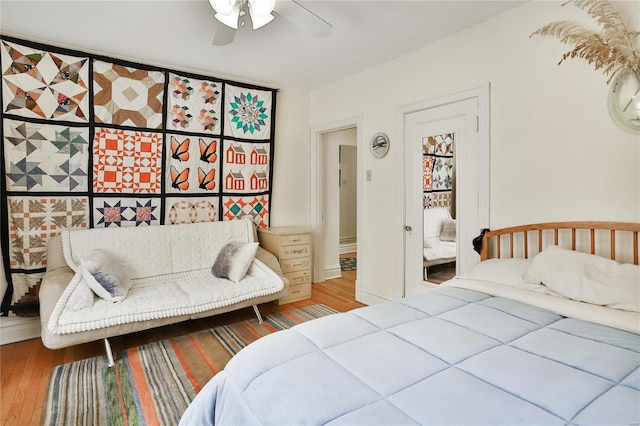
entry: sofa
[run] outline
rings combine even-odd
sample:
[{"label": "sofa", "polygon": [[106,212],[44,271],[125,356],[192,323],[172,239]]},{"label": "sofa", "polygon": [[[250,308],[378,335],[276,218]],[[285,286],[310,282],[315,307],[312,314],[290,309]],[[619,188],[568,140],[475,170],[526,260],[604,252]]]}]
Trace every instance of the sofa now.
[{"label": "sofa", "polygon": [[[258,246],[255,228],[251,219],[230,221],[158,226],[65,230],[48,242],[47,267],[39,291],[41,328],[41,339],[46,347],[55,349],[103,339],[112,364],[108,338],[192,319],[200,318],[252,306],[261,321],[257,305],[278,299],[286,295],[288,285],[275,256]],[[101,283],[102,276],[92,275],[97,254],[106,255],[111,263],[105,261],[101,273],[109,277],[108,266],[113,268],[112,277],[126,276],[129,287],[116,288],[120,293],[106,286],[97,290],[114,292],[103,295],[92,287]],[[217,276],[212,272],[214,266],[226,265],[221,260],[223,251],[227,256],[229,247],[245,247],[241,260],[237,254],[223,258],[237,277],[235,282],[225,275]],[[243,270],[247,271],[240,275],[234,272]]]},{"label": "sofa", "polygon": [[457,257],[456,228],[456,221],[452,217],[448,209],[441,207],[434,207],[432,208],[424,209],[423,218],[423,260],[424,276],[426,280],[428,267],[442,264],[455,262]]}]

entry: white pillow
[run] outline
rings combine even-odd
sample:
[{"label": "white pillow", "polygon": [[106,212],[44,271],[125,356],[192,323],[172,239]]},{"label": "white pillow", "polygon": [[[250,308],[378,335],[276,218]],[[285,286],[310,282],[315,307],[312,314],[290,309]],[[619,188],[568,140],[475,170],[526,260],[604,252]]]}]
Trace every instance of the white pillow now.
[{"label": "white pillow", "polygon": [[448,209],[441,207],[425,208],[423,214],[423,233],[424,243],[429,238],[439,238],[442,232],[443,224],[443,220],[446,219],[451,218]]},{"label": "white pillow", "polygon": [[595,304],[628,311],[640,312],[640,266],[629,264],[622,264],[610,259],[590,254],[573,251],[554,246],[548,246],[540,253],[535,256],[532,264],[525,277],[525,282],[536,283],[541,283],[561,295],[574,300]]},{"label": "white pillow", "polygon": [[94,293],[98,296],[105,300],[113,302],[119,302],[125,299],[132,284],[127,270],[122,261],[113,254],[103,250],[94,250],[88,258],[82,259],[80,269],[82,276]]},{"label": "white pillow", "polygon": [[246,274],[255,256],[259,243],[247,243],[231,242],[223,246],[218,255],[212,267],[212,274],[219,278],[225,278],[238,283]]},{"label": "white pillow", "polygon": [[532,259],[511,258],[507,259],[489,259],[478,263],[472,267],[470,271],[466,274],[465,278],[475,279],[476,280],[494,282],[505,285],[514,286],[522,282],[524,277],[532,263]]}]

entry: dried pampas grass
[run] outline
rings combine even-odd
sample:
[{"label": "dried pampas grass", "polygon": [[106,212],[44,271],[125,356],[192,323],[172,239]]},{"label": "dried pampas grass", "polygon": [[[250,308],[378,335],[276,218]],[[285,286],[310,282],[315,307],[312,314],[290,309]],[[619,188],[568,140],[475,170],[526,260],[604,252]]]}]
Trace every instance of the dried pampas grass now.
[{"label": "dried pampas grass", "polygon": [[615,8],[607,0],[570,0],[562,5],[570,4],[584,10],[601,25],[602,29],[601,33],[593,32],[573,23],[566,21],[552,22],[532,33],[530,37],[537,35],[544,36],[552,36],[558,38],[561,42],[576,46],[564,54],[558,64],[559,65],[568,58],[582,58],[609,77],[607,84],[621,70],[625,69],[633,73],[640,79],[640,52],[635,46],[636,39],[640,32],[628,30],[622,18]]}]

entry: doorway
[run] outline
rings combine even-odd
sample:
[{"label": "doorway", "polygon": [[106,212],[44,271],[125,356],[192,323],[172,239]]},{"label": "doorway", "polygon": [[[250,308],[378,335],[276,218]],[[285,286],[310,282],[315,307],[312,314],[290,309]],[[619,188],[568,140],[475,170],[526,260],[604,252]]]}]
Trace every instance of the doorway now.
[{"label": "doorway", "polygon": [[[356,140],[357,132],[355,127],[329,132],[322,134],[323,168],[323,207],[323,232],[319,235],[324,253],[324,264],[318,265],[325,271],[325,279],[331,279],[341,277],[342,273],[341,261],[342,247],[350,247],[355,257],[357,242],[356,232],[357,222],[357,164],[356,160],[357,152]],[[344,240],[351,241],[350,245],[344,244]]]},{"label": "doorway", "polygon": [[440,231],[429,225],[425,226],[424,222],[427,208],[438,207],[436,202],[425,200],[425,188],[424,157],[426,141],[432,141],[444,135],[450,135],[455,144],[455,154],[451,158],[451,169],[455,171],[455,185],[452,185],[450,213],[455,220],[455,236],[454,249],[456,274],[462,274],[480,260],[471,243],[472,239],[479,234],[481,228],[488,226],[488,159],[488,99],[489,86],[450,95],[407,108],[401,113],[404,145],[404,225],[404,295],[430,290],[433,286],[424,280],[425,256],[427,237],[435,238]]},{"label": "doorway", "polygon": [[[356,169],[355,176],[356,198],[356,253],[355,288],[356,300],[360,300],[361,288],[358,278],[361,274],[363,261],[359,255],[362,251],[360,246],[362,241],[362,199],[363,195],[362,162],[362,116],[342,121],[312,128],[311,133],[311,189],[311,222],[313,237],[313,283],[324,282],[327,278],[327,253],[324,235],[331,224],[327,224],[327,211],[334,212],[339,215],[339,201],[330,207],[326,195],[326,187],[331,184],[338,194],[340,174],[330,174],[335,177],[335,184],[327,183],[325,176],[333,161],[326,158],[324,151],[327,140],[332,138],[332,134],[346,130],[351,133],[350,142],[345,145],[356,146]],[[335,246],[337,256],[335,260],[339,267],[339,226],[334,233],[336,239]],[[336,150],[335,167],[338,171],[339,155],[339,150]]]}]

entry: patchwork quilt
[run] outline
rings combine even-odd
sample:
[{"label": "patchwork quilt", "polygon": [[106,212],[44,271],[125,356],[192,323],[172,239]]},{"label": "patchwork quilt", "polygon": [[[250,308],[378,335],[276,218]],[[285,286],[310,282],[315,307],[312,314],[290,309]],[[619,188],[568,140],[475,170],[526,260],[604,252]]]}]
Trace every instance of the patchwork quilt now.
[{"label": "patchwork quilt", "polygon": [[453,191],[454,169],[455,160],[454,155],[454,151],[455,133],[451,133],[423,137],[423,208],[444,207],[449,208],[452,203]]},{"label": "patchwork quilt", "polygon": [[242,350],[201,390],[182,417],[180,425],[249,424],[414,425],[517,425],[576,425],[587,424],[632,425],[640,422],[640,338],[637,334],[561,315],[525,303],[472,290],[448,286],[393,302],[379,304],[307,322],[260,339]]},{"label": "patchwork quilt", "polygon": [[0,56],[2,112],[0,132],[2,207],[0,228],[2,255],[9,288],[2,299],[2,314],[38,315],[37,289],[46,267],[46,241],[64,229],[91,228],[110,228],[232,220],[250,216],[258,226],[267,227],[270,219],[274,144],[276,90],[217,78],[125,61],[3,36],[0,40]]}]

